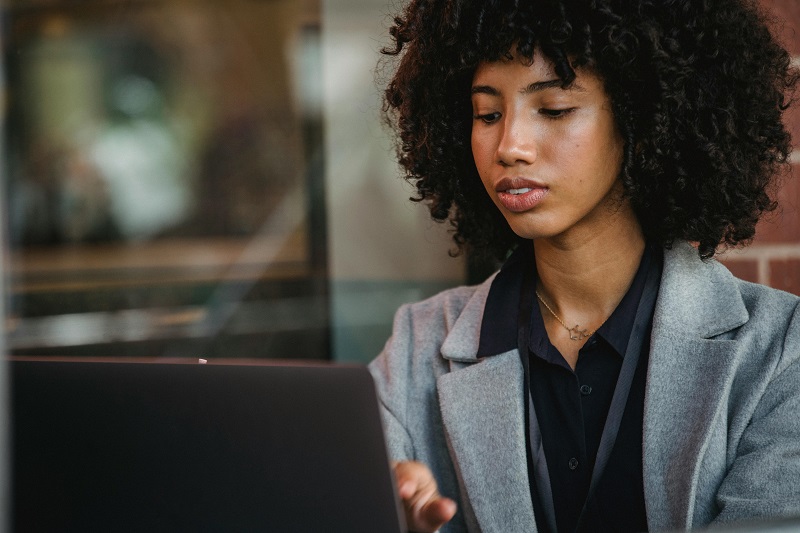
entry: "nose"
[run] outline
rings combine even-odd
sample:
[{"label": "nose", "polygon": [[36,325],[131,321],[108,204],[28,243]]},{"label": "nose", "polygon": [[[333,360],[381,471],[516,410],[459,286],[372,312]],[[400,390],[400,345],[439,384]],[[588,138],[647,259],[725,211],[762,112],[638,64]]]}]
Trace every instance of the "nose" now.
[{"label": "nose", "polygon": [[502,132],[497,148],[497,159],[499,164],[503,166],[512,166],[520,164],[532,164],[535,160],[537,156],[537,152],[534,129],[522,117],[506,115],[502,123]]}]

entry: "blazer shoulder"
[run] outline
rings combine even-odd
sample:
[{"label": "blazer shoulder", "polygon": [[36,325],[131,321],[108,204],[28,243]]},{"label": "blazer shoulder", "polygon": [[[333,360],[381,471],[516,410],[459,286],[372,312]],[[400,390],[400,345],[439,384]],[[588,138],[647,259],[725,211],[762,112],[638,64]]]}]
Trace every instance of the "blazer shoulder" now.
[{"label": "blazer shoulder", "polygon": [[448,340],[456,336],[467,352],[477,352],[477,344],[484,305],[494,275],[479,285],[454,287],[422,301],[402,305],[395,314],[392,334],[381,353],[369,366],[377,380],[393,381],[398,384],[428,387],[437,376],[448,371],[449,365],[446,358]]},{"label": "blazer shoulder", "polygon": [[789,308],[793,308],[800,304],[800,296],[785,291],[737,278],[731,274],[739,289],[746,304],[752,304],[768,302],[777,305]]},{"label": "blazer shoulder", "polygon": [[493,275],[479,285],[461,286],[448,289],[422,301],[402,305],[395,314],[392,337],[404,337],[411,334],[429,341],[438,339],[440,345],[457,325],[464,326],[463,322],[468,322],[467,327],[475,326],[479,327],[485,302],[493,279]]},{"label": "blazer shoulder", "polygon": [[800,296],[795,295],[784,291],[737,279],[742,295],[743,300],[750,316],[749,323],[754,330],[760,331],[762,336],[770,336],[781,341],[781,363],[778,368],[779,372],[788,365],[800,361]]},{"label": "blazer shoulder", "polygon": [[788,292],[763,285],[739,279],[734,277],[735,282],[741,295],[744,304],[748,312],[750,320],[759,323],[764,322],[771,323],[777,327],[782,326],[787,328],[800,308],[800,296],[795,295]]}]

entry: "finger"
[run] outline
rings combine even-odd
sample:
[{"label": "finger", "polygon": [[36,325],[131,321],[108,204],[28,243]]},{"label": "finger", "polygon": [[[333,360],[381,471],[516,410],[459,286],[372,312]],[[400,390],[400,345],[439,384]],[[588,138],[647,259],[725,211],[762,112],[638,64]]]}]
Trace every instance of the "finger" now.
[{"label": "finger", "polygon": [[402,500],[406,516],[410,529],[421,532],[431,532],[438,529],[453,517],[456,511],[456,505],[454,501],[443,497],[438,493],[437,485],[429,468],[424,464],[412,461],[393,464],[397,481],[398,493]]},{"label": "finger", "polygon": [[398,494],[402,500],[410,500],[418,491],[420,486],[424,481],[425,474],[424,467],[419,469],[418,465],[412,462],[394,463],[395,476],[398,489]]},{"label": "finger", "polygon": [[456,503],[450,499],[438,495],[425,504],[420,511],[419,519],[427,529],[436,530],[453,518],[457,509]]},{"label": "finger", "polygon": [[401,499],[408,500],[412,498],[416,492],[416,484],[413,480],[407,479],[402,481],[398,481],[398,493]]},{"label": "finger", "polygon": [[419,515],[421,509],[440,496],[433,475],[428,467],[420,463],[412,462],[399,464],[396,471],[398,494],[403,502],[407,514],[414,516]]}]

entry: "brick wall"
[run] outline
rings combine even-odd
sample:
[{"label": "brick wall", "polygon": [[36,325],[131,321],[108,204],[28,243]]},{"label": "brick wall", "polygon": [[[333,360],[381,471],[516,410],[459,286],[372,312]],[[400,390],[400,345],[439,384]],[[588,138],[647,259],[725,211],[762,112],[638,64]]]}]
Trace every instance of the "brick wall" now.
[{"label": "brick wall", "polygon": [[[800,295],[800,100],[786,113],[786,123],[792,133],[795,149],[792,158],[791,175],[786,178],[777,198],[780,204],[779,211],[760,222],[753,245],[743,249],[729,252],[721,259],[738,277],[768,285]],[[760,0],[763,7],[775,17],[775,32],[795,59],[795,63],[800,67],[800,0]],[[800,89],[796,98],[800,99]]]}]

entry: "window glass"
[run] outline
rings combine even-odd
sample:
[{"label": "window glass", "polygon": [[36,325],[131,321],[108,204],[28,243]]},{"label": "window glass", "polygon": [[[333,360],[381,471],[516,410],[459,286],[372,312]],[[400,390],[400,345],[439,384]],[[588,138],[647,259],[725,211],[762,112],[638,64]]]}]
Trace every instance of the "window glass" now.
[{"label": "window glass", "polygon": [[314,0],[269,0],[46,1],[20,0],[7,5],[5,61],[7,74],[6,171],[7,224],[10,253],[7,343],[11,354],[192,357],[329,357],[326,233],[323,176],[319,7]]}]

